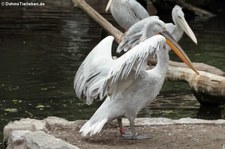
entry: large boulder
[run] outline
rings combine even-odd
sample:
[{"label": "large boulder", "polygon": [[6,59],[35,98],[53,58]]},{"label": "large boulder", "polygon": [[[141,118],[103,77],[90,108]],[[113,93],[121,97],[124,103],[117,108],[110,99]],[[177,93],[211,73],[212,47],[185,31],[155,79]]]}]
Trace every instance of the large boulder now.
[{"label": "large boulder", "polygon": [[3,141],[4,145],[3,147],[7,149],[60,149],[77,149],[79,148],[75,146],[68,143],[61,139],[59,139],[49,134],[48,135],[48,131],[57,129],[58,128],[63,127],[61,128],[76,129],[77,127],[77,122],[70,122],[64,119],[56,117],[48,117],[47,119],[41,120],[32,119],[28,118],[24,118],[18,121],[11,122],[7,125],[4,127],[3,132],[4,136]]},{"label": "large boulder", "polygon": [[8,145],[6,149],[13,149],[17,148],[22,149],[78,149],[78,147],[72,145],[64,141],[46,133],[42,131],[34,131],[34,132],[27,130],[15,130],[14,132],[13,130],[9,138]]}]

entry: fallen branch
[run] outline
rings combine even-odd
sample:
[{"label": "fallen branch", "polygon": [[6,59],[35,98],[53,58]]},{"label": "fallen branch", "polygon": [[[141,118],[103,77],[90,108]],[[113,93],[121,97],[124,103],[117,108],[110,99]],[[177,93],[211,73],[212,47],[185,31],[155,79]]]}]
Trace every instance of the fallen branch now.
[{"label": "fallen branch", "polygon": [[203,71],[199,71],[200,75],[197,75],[189,69],[181,67],[178,67],[170,66],[167,73],[167,79],[172,80],[177,80],[182,81],[180,80],[187,82],[193,91],[195,96],[201,104],[208,105],[215,105],[224,104],[225,102],[225,77],[214,74],[207,72]]},{"label": "fallen branch", "polygon": [[[225,76],[225,72],[224,72],[221,70],[213,66],[208,65],[203,63],[196,63],[194,62],[193,64],[195,68],[199,71],[204,71],[210,73],[215,74],[219,76]],[[172,61],[170,61],[169,65],[172,66],[176,67],[189,68],[185,63],[176,62]]]},{"label": "fallen branch", "polygon": [[195,6],[185,2],[181,0],[176,1],[179,3],[180,3],[181,6],[189,10],[194,12],[196,14],[201,16],[205,16],[212,17],[216,15],[210,12]]},{"label": "fallen branch", "polygon": [[[224,100],[225,103],[225,77],[223,77],[224,73],[224,72],[212,66],[200,63],[195,63],[194,66],[200,66],[202,67],[197,67],[197,70],[201,70],[199,75],[198,75],[193,71],[185,66],[183,63],[173,62],[170,61],[170,64],[167,76],[168,81],[169,80],[173,80],[184,81],[188,83],[193,90],[196,96],[201,103],[206,102],[205,98],[206,96],[204,95],[208,95],[211,97],[216,97],[220,99],[219,103],[223,103],[220,101]],[[93,9],[83,0],[73,0],[73,2],[85,12],[101,26],[114,36],[117,42],[119,43],[123,34],[111,24],[106,20],[97,12]],[[205,72],[208,71],[210,72]]]}]

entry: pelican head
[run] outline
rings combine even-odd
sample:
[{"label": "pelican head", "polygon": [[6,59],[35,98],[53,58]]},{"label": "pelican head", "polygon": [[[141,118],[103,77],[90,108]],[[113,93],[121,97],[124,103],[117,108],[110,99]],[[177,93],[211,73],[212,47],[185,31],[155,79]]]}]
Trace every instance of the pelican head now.
[{"label": "pelican head", "polygon": [[184,14],[181,7],[177,5],[173,8],[172,13],[172,17],[173,21],[176,25],[181,27],[186,34],[191,38],[193,42],[197,44],[197,40],[193,32],[189,26],[186,20],[185,19]]},{"label": "pelican head", "polygon": [[[167,45],[171,48],[176,55],[185,63],[195,72],[198,74],[199,74],[197,70],[195,69],[190,60],[181,47],[175,40],[172,36],[167,30],[166,28],[166,24],[160,20],[158,19],[151,19],[153,20],[149,21],[146,27],[146,29],[144,33],[151,35],[155,35],[159,34],[165,37]],[[147,38],[147,36],[149,37],[151,36],[145,35]]]}]

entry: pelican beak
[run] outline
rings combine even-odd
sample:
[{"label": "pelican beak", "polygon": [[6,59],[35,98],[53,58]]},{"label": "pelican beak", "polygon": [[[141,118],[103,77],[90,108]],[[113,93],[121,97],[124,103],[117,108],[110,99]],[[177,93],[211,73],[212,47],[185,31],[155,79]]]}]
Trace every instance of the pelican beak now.
[{"label": "pelican beak", "polygon": [[181,60],[197,74],[199,74],[199,72],[195,69],[190,60],[186,54],[183,50],[171,35],[171,34],[166,31],[162,32],[159,33],[164,36],[166,39],[166,41],[168,45]]},{"label": "pelican beak", "polygon": [[107,13],[113,0],[109,0],[106,7],[105,12]]},{"label": "pelican beak", "polygon": [[177,21],[181,27],[185,32],[192,40],[195,44],[197,44],[197,40],[196,37],[191,29],[186,21],[184,17],[178,17]]}]

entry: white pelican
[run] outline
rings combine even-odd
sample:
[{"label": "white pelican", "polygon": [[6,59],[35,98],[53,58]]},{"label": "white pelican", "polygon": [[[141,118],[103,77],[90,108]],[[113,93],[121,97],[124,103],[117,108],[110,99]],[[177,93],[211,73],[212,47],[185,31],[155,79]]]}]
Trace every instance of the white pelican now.
[{"label": "white pelican", "polygon": [[132,25],[141,20],[145,18],[149,17],[149,15],[146,9],[140,4],[135,0],[109,0],[109,1],[106,7],[106,13],[110,8],[110,11],[112,15],[116,21],[120,26],[126,30],[128,30]]},{"label": "white pelican", "polygon": [[[174,52],[192,69],[197,73],[197,72],[192,65],[189,59],[180,47],[166,30],[166,25],[161,21],[157,19],[149,21],[149,25],[154,28],[150,31],[156,35],[140,43],[120,57],[114,60],[111,55],[112,49],[113,36],[109,36],[104,39],[93,49],[82,63],[75,76],[74,83],[74,88],[77,96],[81,99],[86,99],[86,104],[91,104],[95,98],[106,99],[89,120],[84,124],[80,130],[83,136],[98,134],[106,123],[118,118],[118,123],[121,130],[122,128],[121,117],[124,116],[130,120],[131,136],[124,136],[128,139],[143,139],[147,137],[136,134],[134,125],[134,121],[139,111],[154,101],[162,86],[165,78],[168,66],[169,58],[167,45],[169,45]],[[147,70],[147,62],[150,56],[155,55],[157,56],[157,63],[154,68]]]},{"label": "white pelican", "polygon": [[167,23],[167,29],[172,35],[176,41],[179,41],[183,35],[184,32],[190,37],[195,44],[197,44],[197,40],[193,32],[186,21],[185,16],[184,18],[184,14],[181,7],[177,5],[176,4],[172,10],[172,17],[174,24],[170,23]]}]

